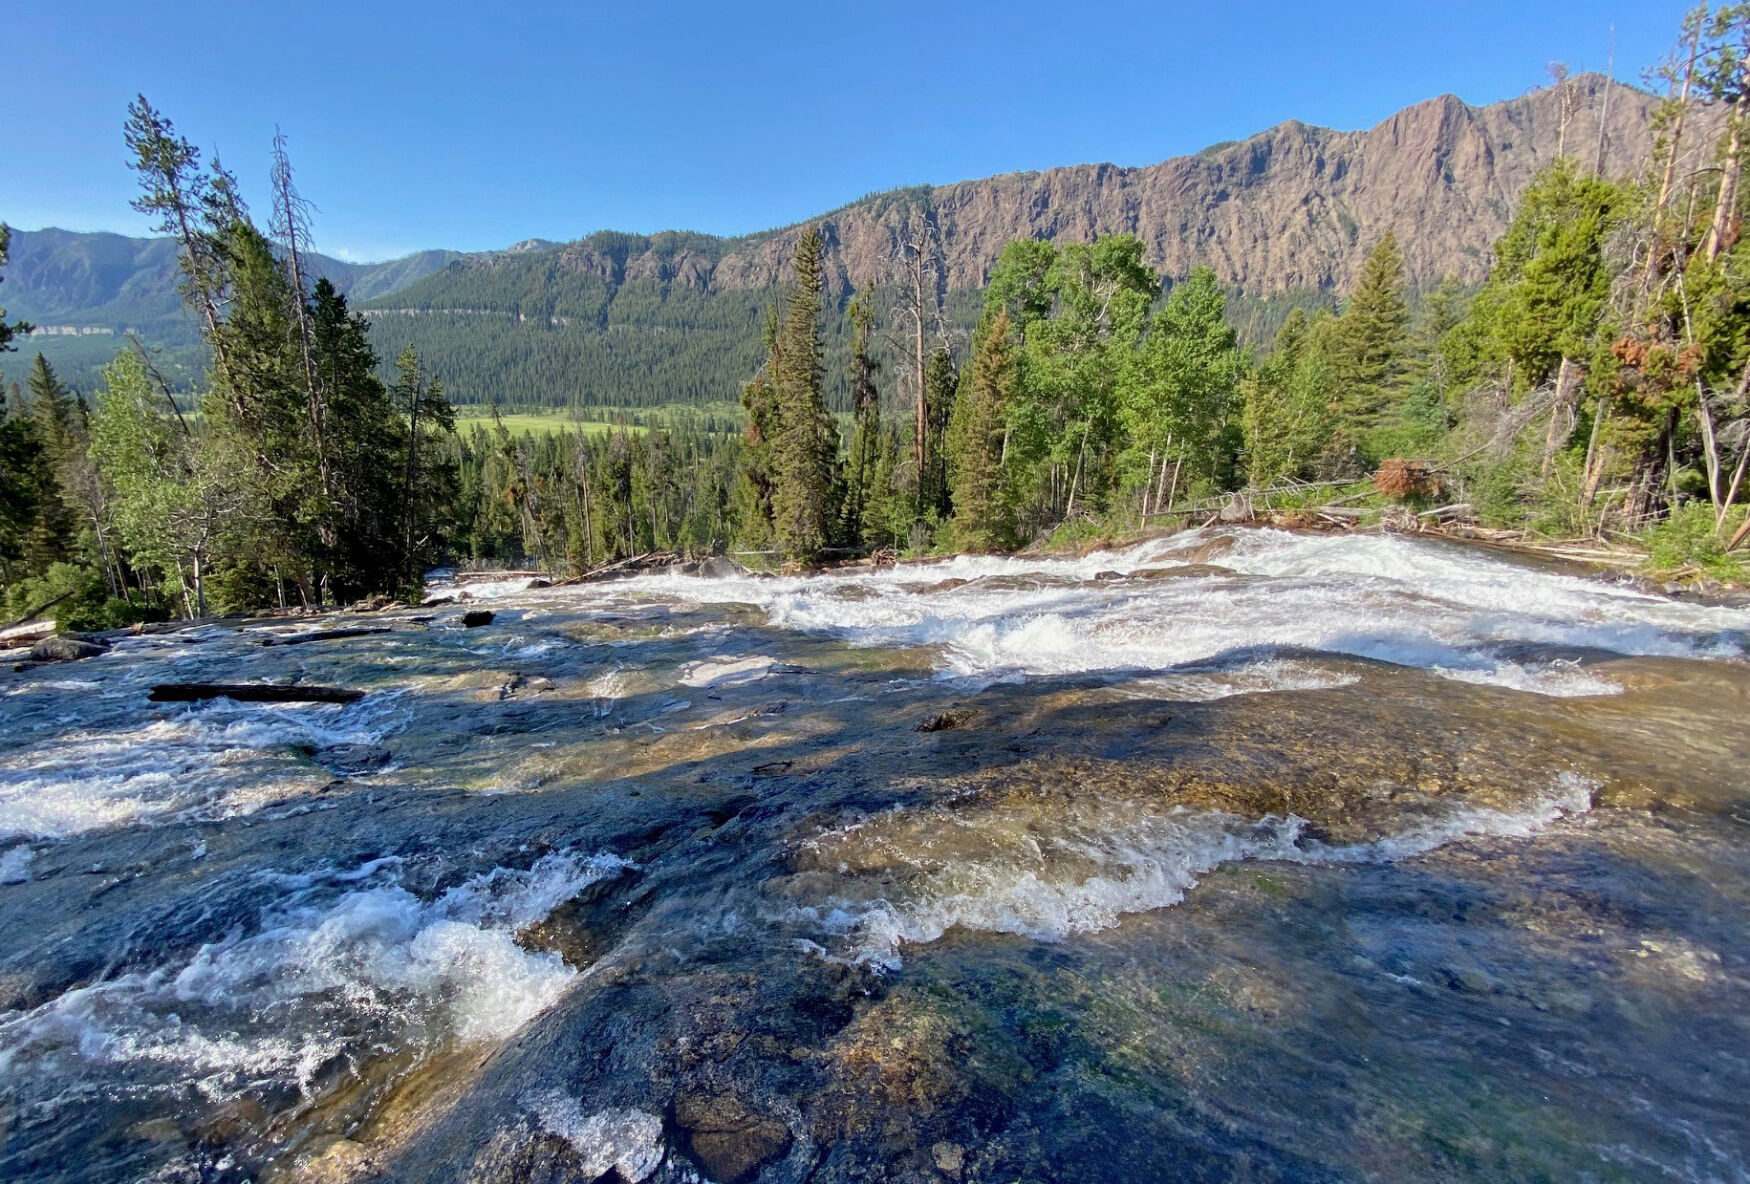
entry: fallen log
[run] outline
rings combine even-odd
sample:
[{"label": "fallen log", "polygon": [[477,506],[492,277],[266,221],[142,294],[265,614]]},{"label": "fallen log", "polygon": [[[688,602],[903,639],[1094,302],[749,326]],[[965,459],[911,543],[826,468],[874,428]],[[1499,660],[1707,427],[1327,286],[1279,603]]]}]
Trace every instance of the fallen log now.
[{"label": "fallen log", "polygon": [[[34,606],[21,616],[7,625],[5,631],[9,631],[30,622],[48,609],[56,606],[74,595],[74,591],[68,591],[50,600]],[[54,622],[51,622],[51,630]]]},{"label": "fallen log", "polygon": [[286,702],[351,703],[363,698],[365,693],[356,689],[304,685],[189,683],[154,684],[149,693],[149,700],[156,702],[192,702],[221,697],[246,702]]},{"label": "fallen log", "polygon": [[44,638],[54,633],[57,624],[52,620],[15,625],[0,631],[0,648],[20,648],[33,645]]},{"label": "fallen log", "polygon": [[334,640],[393,632],[389,627],[346,627],[312,631],[276,637],[265,638],[259,643],[263,646],[278,646],[293,645],[328,640]]}]

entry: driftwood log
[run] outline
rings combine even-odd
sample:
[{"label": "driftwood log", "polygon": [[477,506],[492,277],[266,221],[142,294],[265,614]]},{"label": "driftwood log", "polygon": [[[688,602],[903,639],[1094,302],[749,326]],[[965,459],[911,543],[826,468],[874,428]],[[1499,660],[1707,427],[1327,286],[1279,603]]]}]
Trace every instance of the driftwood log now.
[{"label": "driftwood log", "polygon": [[364,692],[355,689],[305,685],[191,683],[169,683],[152,686],[148,698],[155,702],[191,702],[223,697],[246,702],[285,702],[352,703],[364,697]]}]

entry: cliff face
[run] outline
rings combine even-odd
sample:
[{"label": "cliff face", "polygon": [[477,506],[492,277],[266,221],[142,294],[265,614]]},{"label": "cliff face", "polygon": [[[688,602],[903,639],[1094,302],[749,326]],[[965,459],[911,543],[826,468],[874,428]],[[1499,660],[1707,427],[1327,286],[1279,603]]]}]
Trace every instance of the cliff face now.
[{"label": "cliff face", "polygon": [[[878,195],[818,218],[828,245],[827,272],[836,287],[872,283],[884,276],[905,220],[927,210],[940,230],[951,288],[980,287],[1005,242],[1022,237],[1084,242],[1101,233],[1127,232],[1144,239],[1151,262],[1166,276],[1182,276],[1199,263],[1210,265],[1225,284],[1259,295],[1300,287],[1346,287],[1368,249],[1389,229],[1397,232],[1412,280],[1430,282],[1447,273],[1474,283],[1486,273],[1489,246],[1507,226],[1518,194],[1537,171],[1565,151],[1590,165],[1596,157],[1603,122],[1606,172],[1620,174],[1649,151],[1652,97],[1619,84],[1607,87],[1600,75],[1583,75],[1565,84],[1480,108],[1445,95],[1400,111],[1374,128],[1346,134],[1290,121],[1235,144],[1141,168],[1083,165]],[[560,249],[560,267],[608,278],[646,278],[706,289],[762,288],[784,279],[800,226],[746,239],[722,241],[720,251],[697,235],[684,247],[657,235],[646,249],[610,259],[588,239]]]}]

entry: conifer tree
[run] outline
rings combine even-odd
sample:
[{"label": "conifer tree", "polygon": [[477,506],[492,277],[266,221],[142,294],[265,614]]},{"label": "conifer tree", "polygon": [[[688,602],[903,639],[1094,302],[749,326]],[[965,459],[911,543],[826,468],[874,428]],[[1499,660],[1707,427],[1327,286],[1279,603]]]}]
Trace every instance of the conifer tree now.
[{"label": "conifer tree", "polygon": [[1334,328],[1332,343],[1340,405],[1346,426],[1354,435],[1353,442],[1376,426],[1399,392],[1404,369],[1406,340],[1409,317],[1405,296],[1405,275],[1403,259],[1394,232],[1388,230],[1364,261],[1356,286]]},{"label": "conifer tree", "polygon": [[[24,322],[6,322],[4,307],[0,307],[0,353],[13,351],[17,348],[12,343],[16,337],[30,333],[34,327]],[[10,229],[5,223],[0,222],[0,272],[3,272],[9,258]],[[0,274],[0,282],[4,281],[4,276]]]},{"label": "conifer tree", "polygon": [[836,431],[824,405],[820,316],[823,289],[822,240],[817,228],[811,228],[799,238],[793,262],[795,276],[785,308],[774,359],[772,382],[778,432],[773,440],[773,521],[778,540],[787,557],[805,562],[816,558],[829,542],[829,526],[835,516],[830,503],[837,446]]},{"label": "conifer tree", "polygon": [[775,303],[768,310],[764,332],[767,359],[760,371],[743,388],[741,402],[745,412],[743,479],[736,485],[737,515],[742,524],[742,540],[751,547],[763,548],[774,539],[773,499],[776,482],[774,467],[774,447],[780,431],[780,419],[775,379],[779,361],[779,318],[781,305]]},{"label": "conifer tree", "polygon": [[1015,362],[1007,308],[999,304],[994,313],[986,313],[976,333],[972,356],[954,406],[953,418],[947,433],[953,508],[952,535],[956,546],[969,551],[991,551],[1011,544],[1013,527],[1003,475],[1006,417],[1015,389]]},{"label": "conifer tree", "polygon": [[[396,403],[405,409],[406,422],[403,455],[403,476],[400,500],[401,568],[405,582],[418,585],[425,565],[438,549],[445,517],[444,510],[454,499],[455,472],[439,443],[454,433],[454,411],[443,392],[442,385],[427,374],[416,352],[408,345],[396,361],[397,378],[391,393]],[[524,481],[525,503],[528,486]]]},{"label": "conifer tree", "polygon": [[880,445],[880,418],[879,395],[875,380],[880,364],[870,354],[873,314],[866,296],[853,297],[847,311],[852,327],[851,369],[853,429],[842,518],[844,539],[858,543],[864,538],[866,509],[870,499],[870,483],[874,477]]},{"label": "conifer tree", "polygon": [[29,568],[44,572],[50,564],[72,558],[75,542],[75,519],[63,492],[64,474],[79,444],[74,432],[74,401],[41,353],[37,354],[26,383],[30,398],[30,430],[36,441],[38,460],[31,474],[36,505],[33,523],[26,538],[25,555]]}]

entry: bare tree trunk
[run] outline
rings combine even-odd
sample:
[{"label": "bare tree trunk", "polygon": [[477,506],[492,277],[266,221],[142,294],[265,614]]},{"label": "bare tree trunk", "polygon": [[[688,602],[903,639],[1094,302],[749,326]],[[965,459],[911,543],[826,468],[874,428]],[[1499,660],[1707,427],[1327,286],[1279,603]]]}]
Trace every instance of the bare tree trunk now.
[{"label": "bare tree trunk", "polygon": [[1143,491],[1141,514],[1142,519],[1145,524],[1149,515],[1150,497],[1155,478],[1156,449],[1151,448],[1148,459],[1148,464]]},{"label": "bare tree trunk", "polygon": [[[312,336],[306,299],[302,241],[308,238],[308,220],[302,200],[295,189],[284,136],[276,130],[272,176],[275,205],[274,227],[285,245],[291,282],[291,310],[297,335],[305,387],[307,421],[322,491],[331,501],[335,495],[332,471],[326,438],[325,409],[313,359]],[[332,530],[323,525],[324,542],[333,545]]]},{"label": "bare tree trunk", "polygon": [[[1729,118],[1730,127],[1720,186],[1712,219],[1704,242],[1703,253],[1707,260],[1714,261],[1726,245],[1736,210],[1736,192],[1741,168],[1746,101],[1750,99],[1750,89],[1741,93]],[[1745,85],[1750,88],[1750,61],[1747,59]]]},{"label": "bare tree trunk", "polygon": [[1614,24],[1611,28],[1611,38],[1599,120],[1597,146],[1594,169],[1594,176],[1602,178],[1604,174],[1609,103],[1613,82],[1614,60]]},{"label": "bare tree trunk", "polygon": [[1597,403],[1589,436],[1588,445],[1583,471],[1581,498],[1581,508],[1589,510],[1595,499],[1603,468],[1603,457],[1599,454],[1598,447],[1603,423],[1608,415],[1609,402],[1600,398]]},{"label": "bare tree trunk", "polygon": [[424,381],[423,374],[415,372],[410,385],[410,412],[408,446],[404,477],[403,501],[404,529],[402,565],[404,577],[411,579],[415,525],[414,491],[419,435],[419,411],[422,400]]},{"label": "bare tree trunk", "polygon": [[1677,99],[1678,107],[1672,130],[1668,153],[1652,215],[1653,240],[1646,262],[1646,277],[1651,280],[1659,253],[1658,247],[1659,229],[1672,190],[1688,107],[1688,101],[1699,53],[1699,42],[1706,11],[1705,5],[1698,12],[1690,41],[1689,53]]},{"label": "bare tree trunk", "polygon": [[1563,442],[1565,434],[1562,429],[1569,406],[1569,390],[1574,381],[1574,373],[1577,368],[1571,360],[1564,355],[1561,360],[1557,376],[1542,462],[1542,478],[1547,481],[1551,475],[1555,454]]},{"label": "bare tree trunk", "polygon": [[1073,516],[1075,500],[1082,472],[1085,449],[1090,425],[1084,425],[1078,450],[1078,455],[1064,516],[1066,520]]}]

